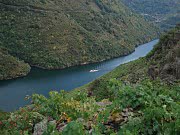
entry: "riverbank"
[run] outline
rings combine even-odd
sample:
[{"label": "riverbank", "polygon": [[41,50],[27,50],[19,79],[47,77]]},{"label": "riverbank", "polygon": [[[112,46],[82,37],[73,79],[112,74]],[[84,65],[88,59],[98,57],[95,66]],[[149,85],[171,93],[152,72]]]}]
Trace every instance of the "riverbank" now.
[{"label": "riverbank", "polygon": [[[8,53],[14,57],[24,61],[30,65],[47,69],[61,69],[86,63],[92,63],[128,54],[134,50],[136,45],[138,45],[158,37],[159,31],[156,27],[144,20],[144,18],[132,12],[119,1],[115,3],[100,1],[85,2],[85,1],[78,2],[76,1],[67,3],[67,1],[63,1],[59,2],[58,0],[50,1],[52,0],[46,0],[46,2],[36,1],[27,1],[21,0],[7,1],[3,0],[0,4],[0,19],[1,17],[0,33],[2,33],[2,38],[0,46],[8,50]],[[100,8],[103,4],[105,6],[112,12],[109,13]],[[100,10],[94,10],[94,5]],[[83,12],[74,12],[82,9]],[[85,7],[85,12],[82,8]]]},{"label": "riverbank", "polygon": [[[6,113],[0,118],[1,124],[0,134],[7,132],[15,133],[19,132],[29,134],[59,134],[63,135],[72,134],[82,135],[89,134],[131,134],[135,135],[144,134],[170,134],[175,135],[179,133],[179,121],[180,117],[179,112],[180,107],[179,102],[180,96],[179,92],[180,88],[179,63],[180,57],[178,53],[180,49],[179,42],[179,26],[161,38],[159,43],[155,47],[147,56],[131,62],[122,65],[104,76],[97,79],[87,86],[80,90],[73,91],[68,93],[64,91],[51,91],[48,98],[41,94],[34,94],[32,97],[32,104],[28,106],[11,113]],[[144,48],[140,48],[144,51]]]},{"label": "riverbank", "polygon": [[[23,106],[29,104],[29,102],[23,100],[26,95],[31,95],[34,93],[42,94],[46,96],[48,96],[49,91],[52,90],[56,90],[58,91],[63,89],[64,90],[69,91],[76,88],[84,85],[109,72],[121,64],[137,59],[144,56],[150,51],[152,50],[154,45],[158,42],[158,40],[154,40],[154,41],[148,43],[140,46],[135,49],[135,52],[127,56],[116,58],[98,63],[91,64],[87,65],[79,66],[72,67],[60,70],[45,70],[37,68],[32,68],[31,72],[26,76],[25,77],[12,80],[4,81],[0,81],[0,108],[4,109],[6,111],[12,111],[18,109],[18,108]],[[90,73],[89,71],[94,69],[98,69],[99,71],[94,73]],[[12,91],[17,91],[12,95]],[[7,95],[9,96],[7,99]],[[7,100],[10,99],[12,100]]]},{"label": "riverbank", "polygon": [[15,57],[11,56],[7,51],[8,50],[2,49],[0,46],[0,81],[3,80],[8,80],[17,78],[25,76],[30,72],[31,68],[29,65],[30,64],[25,63],[25,62],[20,60]]},{"label": "riverbank", "polygon": [[[24,61],[20,61],[16,58],[14,56],[14,61],[19,61],[19,64],[24,65],[22,66],[19,66],[19,69],[17,69],[21,71],[13,70],[10,69],[12,68],[15,69],[17,64],[13,64],[9,65],[9,66],[7,65],[11,63],[10,62],[6,62],[6,63],[2,61],[0,65],[1,66],[4,66],[2,67],[7,69],[4,71],[0,71],[0,81],[3,80],[8,80],[24,77],[28,75],[30,72],[32,66],[33,69],[33,67],[46,70],[59,70],[66,69],[72,67],[81,66],[91,64],[93,64],[106,61],[116,58],[126,56],[134,52],[135,51],[135,47],[133,50],[124,54],[122,54],[118,56],[113,56],[101,59],[94,61],[88,61],[81,63],[79,63],[59,68],[61,67],[56,68],[54,67],[50,68],[46,68],[42,66],[38,65],[34,65],[29,63],[25,63]],[[13,56],[9,54],[7,55],[10,55],[8,56],[13,58]],[[135,45],[137,47],[141,45],[142,44]],[[18,72],[15,75],[14,71]],[[141,42],[143,43],[141,44],[146,43],[145,41],[143,42]],[[152,41],[148,39],[148,42]],[[6,64],[2,65],[1,64],[5,63]],[[4,58],[3,60],[5,61]],[[27,67],[22,67],[25,66]],[[11,68],[9,68],[10,66]]]}]

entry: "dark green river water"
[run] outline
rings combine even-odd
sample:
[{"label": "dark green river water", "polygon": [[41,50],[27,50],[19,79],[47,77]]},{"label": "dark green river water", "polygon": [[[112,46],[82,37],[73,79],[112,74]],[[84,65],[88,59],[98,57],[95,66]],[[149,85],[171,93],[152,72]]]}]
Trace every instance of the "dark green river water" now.
[{"label": "dark green river water", "polygon": [[[29,75],[25,77],[12,80],[4,81],[0,81],[0,109],[6,111],[12,111],[17,109],[20,107],[27,105],[31,101],[25,101],[24,98],[27,95],[32,95],[33,93],[37,93],[42,94],[46,96],[48,96],[49,91],[54,90],[64,90],[68,91],[81,86],[88,83],[101,76],[109,72],[121,64],[129,62],[144,56],[149,52],[152,50],[154,45],[157,44],[158,40],[155,40],[148,43],[142,45],[136,48],[135,52],[127,56],[125,56],[98,63],[81,66],[78,66],[65,69],[61,70],[52,70],[52,71],[35,68],[32,68],[32,70]],[[95,69],[99,71],[97,72],[90,72],[88,71],[93,70]]]}]

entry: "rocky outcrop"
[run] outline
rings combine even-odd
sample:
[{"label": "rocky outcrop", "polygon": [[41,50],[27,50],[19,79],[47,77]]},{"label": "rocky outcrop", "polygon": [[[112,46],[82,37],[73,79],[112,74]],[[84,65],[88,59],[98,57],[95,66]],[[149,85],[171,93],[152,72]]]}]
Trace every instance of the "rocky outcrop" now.
[{"label": "rocky outcrop", "polygon": [[39,123],[36,124],[34,128],[34,132],[33,135],[42,135],[43,134],[46,129],[47,131],[47,125],[48,121],[49,120],[45,119]]},{"label": "rocky outcrop", "polygon": [[172,83],[179,79],[180,79],[180,25],[178,25],[175,29],[171,31],[167,34],[162,37],[159,44],[156,46],[151,56],[148,60],[150,61],[150,65],[148,69],[148,75],[152,78],[150,79],[155,79],[158,77],[167,82]]}]

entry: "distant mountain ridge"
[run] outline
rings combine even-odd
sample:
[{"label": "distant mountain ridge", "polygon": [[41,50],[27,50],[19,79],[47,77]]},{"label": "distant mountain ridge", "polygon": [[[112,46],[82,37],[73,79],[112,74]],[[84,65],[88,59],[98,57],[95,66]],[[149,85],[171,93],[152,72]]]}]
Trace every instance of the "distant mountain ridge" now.
[{"label": "distant mountain ridge", "polygon": [[128,54],[134,50],[136,46],[142,43],[150,41],[158,36],[158,29],[143,19],[140,15],[132,13],[131,11],[118,0],[111,1],[107,0],[60,0],[62,1],[54,0],[0,0],[0,34],[1,36],[0,47],[6,48],[10,54],[28,63],[32,66],[35,66],[47,69],[59,69],[72,66],[96,62]]},{"label": "distant mountain ridge", "polygon": [[176,24],[180,23],[180,1],[178,0],[121,0],[124,4],[133,10],[142,15],[148,20],[149,20],[160,26],[163,29],[161,30],[166,30],[170,28],[175,27]]}]

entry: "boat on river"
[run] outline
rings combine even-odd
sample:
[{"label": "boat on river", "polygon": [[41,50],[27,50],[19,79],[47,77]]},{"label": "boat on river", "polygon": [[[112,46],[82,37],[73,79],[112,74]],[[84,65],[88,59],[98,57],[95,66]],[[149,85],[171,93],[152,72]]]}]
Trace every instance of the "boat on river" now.
[{"label": "boat on river", "polygon": [[98,72],[100,70],[90,70],[89,72],[93,73],[94,72]]},{"label": "boat on river", "polygon": [[[31,72],[26,76],[22,78],[18,78],[13,80],[0,81],[0,109],[7,112],[13,111],[19,108],[20,107],[31,104],[31,101],[27,99],[29,99],[33,93],[36,93],[44,95],[46,97],[48,97],[51,90],[59,90],[63,89],[67,91],[72,90],[89,83],[99,77],[111,71],[120,65],[139,58],[143,57],[153,49],[153,46],[157,44],[159,40],[155,40],[153,41],[142,45],[137,47],[134,53],[121,57],[98,63],[91,64],[83,66],[77,66],[69,68],[58,70],[45,70],[38,68],[32,67]],[[23,99],[25,98],[26,100]]]}]

